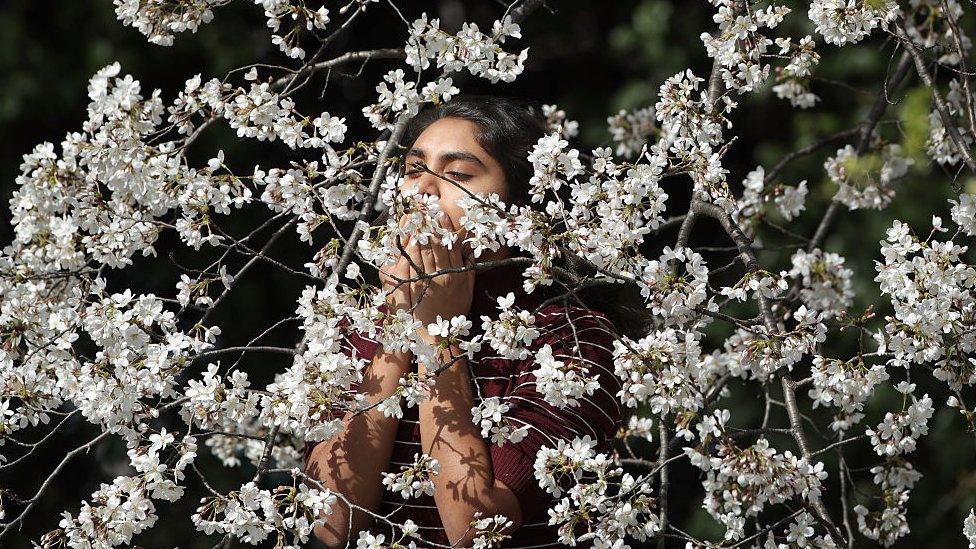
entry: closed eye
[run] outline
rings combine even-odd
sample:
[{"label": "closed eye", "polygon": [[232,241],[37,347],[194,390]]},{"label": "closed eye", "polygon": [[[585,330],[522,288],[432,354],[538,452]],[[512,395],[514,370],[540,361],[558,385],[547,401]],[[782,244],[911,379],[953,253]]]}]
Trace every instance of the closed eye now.
[{"label": "closed eye", "polygon": [[459,172],[447,172],[447,175],[451,176],[452,179],[464,181],[469,179],[472,177],[471,175]]}]

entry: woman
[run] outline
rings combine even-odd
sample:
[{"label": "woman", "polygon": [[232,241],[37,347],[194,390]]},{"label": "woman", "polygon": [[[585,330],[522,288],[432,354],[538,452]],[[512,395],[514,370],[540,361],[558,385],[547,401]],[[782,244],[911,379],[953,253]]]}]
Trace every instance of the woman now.
[{"label": "woman", "polygon": [[[500,358],[487,342],[471,361],[460,359],[439,374],[429,400],[405,409],[402,419],[384,416],[376,407],[356,417],[347,412],[345,432],[307,450],[307,473],[362,507],[402,525],[409,519],[418,527],[413,539],[420,546],[471,546],[476,533],[468,526],[478,512],[482,518],[502,514],[514,523],[501,532],[511,536],[501,547],[559,547],[557,526],[547,524],[554,497],[541,488],[533,473],[537,449],[587,435],[598,441],[596,452],[605,452],[621,421],[622,408],[616,396],[621,384],[613,374],[612,343],[616,333],[608,316],[595,308],[583,307],[571,300],[546,306],[535,318],[540,334],[529,346],[532,354],[525,361]],[[546,130],[537,110],[513,100],[489,97],[463,96],[418,114],[406,132],[405,185],[419,184],[420,191],[435,196],[446,215],[441,224],[457,232],[463,212],[455,203],[466,191],[430,171],[457,182],[470,192],[496,193],[508,204],[529,204],[528,182],[533,171],[525,156]],[[465,315],[473,324],[470,336],[482,333],[481,316],[498,318],[498,298],[514,293],[514,308],[532,311],[557,290],[541,286],[529,295],[522,287],[523,264],[508,264],[435,276],[422,299],[410,292],[410,284],[402,284],[390,294],[385,307],[409,309],[419,299],[412,315],[426,326],[437,319]],[[580,407],[557,408],[545,401],[534,385],[535,351],[549,345],[556,360],[582,362],[590,375],[599,374],[600,389],[580,399]],[[403,354],[383,351],[375,342],[357,334],[348,348],[371,360],[357,389],[373,404],[393,394],[399,377],[436,368]],[[387,524],[340,503],[316,536],[329,547],[355,544],[362,530],[384,535],[383,545],[402,539]],[[383,486],[381,472],[398,472],[422,451],[440,461],[440,473],[433,476],[435,493],[405,500]],[[467,246],[454,246],[452,251],[432,240],[424,246],[408,239],[404,250],[426,272],[512,257],[506,246],[475,259]],[[510,408],[503,415],[526,434],[498,445],[484,438],[472,419],[472,408],[493,395]],[[416,277],[406,257],[380,276],[386,288],[396,288],[395,278]],[[456,348],[443,350],[440,364],[462,353]],[[433,344],[439,340],[422,329],[422,338]],[[620,323],[617,308],[603,306]],[[419,160],[428,170],[414,168]]]}]

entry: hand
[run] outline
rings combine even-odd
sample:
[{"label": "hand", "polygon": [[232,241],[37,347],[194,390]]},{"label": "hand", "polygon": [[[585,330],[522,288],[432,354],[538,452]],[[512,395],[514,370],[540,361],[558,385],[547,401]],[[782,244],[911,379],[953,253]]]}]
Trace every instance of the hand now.
[{"label": "hand", "polygon": [[[387,291],[386,304],[388,314],[395,314],[397,310],[410,310],[412,302],[409,282],[405,282],[411,275],[411,269],[406,255],[401,255],[394,265],[380,268],[379,273],[383,289]],[[411,235],[400,238],[400,245],[406,248],[412,240]],[[398,225],[403,226],[406,216],[402,216]]]},{"label": "hand", "polygon": [[[437,316],[447,319],[460,315],[468,315],[472,306],[475,272],[472,268],[459,272],[445,273],[429,279],[424,279],[411,283],[410,291],[414,306],[413,317],[425,325],[421,333],[426,335],[426,326],[436,321]],[[470,258],[466,258],[459,239],[455,240],[450,250],[440,242],[440,238],[429,238],[427,245],[420,245],[413,239],[407,249],[416,264],[422,267],[425,273],[433,273],[442,269],[469,267],[473,264]],[[442,214],[439,220],[441,226],[458,235],[458,229],[448,215]],[[411,278],[417,277],[417,273],[411,268]]]}]

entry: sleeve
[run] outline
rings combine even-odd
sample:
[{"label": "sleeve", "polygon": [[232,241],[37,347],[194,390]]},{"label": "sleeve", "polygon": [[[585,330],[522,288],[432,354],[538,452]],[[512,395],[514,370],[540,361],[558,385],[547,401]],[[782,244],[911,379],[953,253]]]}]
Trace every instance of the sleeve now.
[{"label": "sleeve", "polygon": [[[554,497],[543,489],[536,478],[534,466],[537,452],[542,446],[555,447],[560,439],[570,442],[576,437],[588,435],[597,441],[596,452],[606,451],[621,421],[622,409],[617,394],[621,389],[621,383],[613,371],[613,342],[618,336],[611,323],[603,313],[587,309],[554,305],[541,311],[536,324],[542,334],[529,346],[533,353],[528,359],[519,362],[518,374],[513,386],[501,400],[510,407],[504,416],[513,420],[513,429],[528,424],[528,434],[517,443],[506,442],[502,445],[492,444],[490,448],[494,476],[512,490],[520,501],[524,523],[546,516]],[[577,399],[579,405],[560,408],[547,403],[536,387],[535,368],[535,351],[547,344],[551,346],[554,358],[564,362],[581,361],[586,365],[586,376],[598,375],[599,388],[591,395],[585,393]]]},{"label": "sleeve", "polygon": [[[364,333],[356,331],[352,333],[347,337],[343,339],[340,346],[341,352],[350,357],[365,357],[371,359],[379,346],[378,341],[367,338]],[[306,443],[303,448],[304,462],[306,465],[313,449],[320,441],[310,443]],[[329,421],[342,417],[346,411],[342,410],[334,410],[326,420]],[[346,317],[340,320],[338,327],[343,328],[349,325],[349,321]],[[354,391],[358,390],[359,386],[359,382],[353,382],[350,388]]]}]

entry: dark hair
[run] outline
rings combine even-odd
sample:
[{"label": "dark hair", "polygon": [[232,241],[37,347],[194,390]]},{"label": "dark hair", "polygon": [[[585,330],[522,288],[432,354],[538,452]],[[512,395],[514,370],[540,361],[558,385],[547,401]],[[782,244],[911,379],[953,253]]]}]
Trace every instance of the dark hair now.
[{"label": "dark hair", "polygon": [[[404,153],[409,150],[423,131],[435,121],[445,118],[457,118],[473,122],[479,129],[475,140],[501,165],[508,187],[508,205],[527,206],[538,209],[540,205],[531,203],[529,181],[533,174],[533,168],[527,157],[538,140],[547,133],[547,123],[539,103],[517,98],[477,95],[460,95],[450,101],[421,110],[408,124],[402,142]],[[646,335],[651,321],[644,307],[634,308],[629,304],[644,303],[635,283],[617,284],[591,286],[580,290],[576,293],[586,306],[605,313],[618,332],[636,339]],[[559,266],[581,278],[591,276],[597,271],[586,262],[564,254]],[[563,293],[558,287],[540,287],[536,290],[548,298]],[[569,188],[562,186],[560,194],[565,193],[564,199],[568,199]],[[513,256],[525,256],[523,250],[512,250]]]}]

